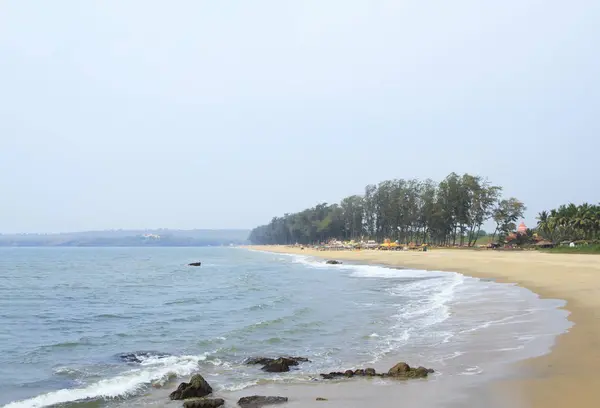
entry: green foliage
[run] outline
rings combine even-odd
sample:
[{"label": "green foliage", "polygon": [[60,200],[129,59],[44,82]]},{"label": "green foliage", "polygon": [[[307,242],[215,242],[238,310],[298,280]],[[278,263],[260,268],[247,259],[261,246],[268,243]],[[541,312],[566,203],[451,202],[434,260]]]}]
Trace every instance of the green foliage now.
[{"label": "green foliage", "polygon": [[522,218],[526,207],[522,202],[512,196],[510,199],[501,200],[492,212],[492,217],[496,224],[496,228],[493,235],[493,240],[498,232],[501,239],[516,229],[516,223],[518,219]]},{"label": "green foliage", "polygon": [[584,254],[600,254],[600,244],[593,244],[589,245],[579,245],[574,247],[564,246],[559,246],[552,248],[547,249],[543,249],[542,251],[552,253],[561,253]]},{"label": "green foliage", "polygon": [[585,240],[590,241],[596,239],[600,239],[600,205],[592,205],[585,203],[578,206],[572,203],[565,205],[561,205],[558,209],[554,209],[549,211],[543,211],[538,214],[538,231],[541,236],[553,242]]},{"label": "green foliage", "polygon": [[[307,244],[321,242],[334,238],[343,240],[358,239],[375,239],[380,241],[387,238],[405,242],[474,245],[481,233],[481,226],[494,214],[502,188],[492,185],[484,178],[467,174],[460,176],[452,172],[441,182],[396,179],[384,181],[376,185],[367,185],[363,196],[354,195],[343,199],[339,205],[320,204],[295,214],[286,214],[282,217],[275,217],[269,224],[255,228],[250,235],[251,242],[259,244]],[[506,205],[520,208],[510,212],[510,218],[522,213],[524,206],[515,199],[508,199]]]}]

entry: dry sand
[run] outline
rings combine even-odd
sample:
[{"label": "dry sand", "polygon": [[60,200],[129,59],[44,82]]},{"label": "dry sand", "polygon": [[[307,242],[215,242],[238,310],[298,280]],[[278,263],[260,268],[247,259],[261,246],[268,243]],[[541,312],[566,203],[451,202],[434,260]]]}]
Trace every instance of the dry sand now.
[{"label": "dry sand", "polygon": [[498,281],[516,283],[546,298],[562,299],[567,301],[566,309],[571,312],[570,319],[575,324],[568,333],[559,337],[557,343],[550,354],[523,362],[519,368],[524,373],[519,378],[498,384],[497,388],[502,393],[521,395],[527,406],[536,408],[591,407],[600,406],[600,255],[551,254],[535,252],[515,252],[460,250],[431,250],[427,252],[379,251],[319,251],[279,246],[259,246],[251,249],[284,253],[294,253],[325,258],[419,269],[459,272],[470,276],[494,279]]}]

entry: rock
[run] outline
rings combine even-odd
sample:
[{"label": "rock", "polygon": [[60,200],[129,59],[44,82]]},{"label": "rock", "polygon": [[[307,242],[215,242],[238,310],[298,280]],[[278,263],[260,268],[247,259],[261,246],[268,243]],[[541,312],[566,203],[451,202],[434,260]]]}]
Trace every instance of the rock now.
[{"label": "rock", "polygon": [[365,375],[368,376],[376,376],[376,370],[372,368],[368,368],[366,369],[365,370]]},{"label": "rock", "polygon": [[245,364],[252,365],[266,365],[271,363],[277,360],[282,360],[287,363],[288,366],[295,366],[302,362],[310,362],[310,360],[306,358],[302,357],[279,357],[278,359],[262,357],[258,357],[254,358],[250,358],[245,360]]},{"label": "rock", "polygon": [[301,357],[287,357],[288,359],[295,360],[297,362],[309,362],[311,361],[307,358]]},{"label": "rock", "polygon": [[342,262],[335,260],[328,260],[327,259],[326,264],[335,265],[342,264]]},{"label": "rock", "polygon": [[411,370],[410,366],[404,362],[400,362],[394,366],[388,371],[388,375],[393,376],[402,376],[404,375]]},{"label": "rock", "polygon": [[250,365],[266,365],[276,360],[272,358],[259,357],[255,357],[257,358],[250,358],[245,361],[245,364]]},{"label": "rock", "polygon": [[194,266],[198,267],[201,266],[201,262],[192,262],[194,263],[189,263],[188,266]]},{"label": "rock", "polygon": [[204,398],[194,399],[184,401],[183,408],[216,408],[224,405],[225,401],[220,398],[216,399]]},{"label": "rock", "polygon": [[389,373],[384,373],[378,374],[374,368],[359,369],[353,370],[347,370],[344,372],[334,372],[319,374],[324,379],[329,380],[342,377],[349,378],[356,376],[376,377],[380,377],[384,378],[391,377],[403,379],[414,378],[425,378],[429,373],[433,373],[435,371],[424,367],[412,368],[405,363],[398,363],[387,372]]},{"label": "rock", "polygon": [[388,371],[388,376],[392,377],[401,378],[424,378],[435,371],[421,366],[417,368],[411,368],[407,363],[402,362],[397,364]]},{"label": "rock", "polygon": [[318,397],[317,396],[316,401],[328,401],[328,399],[320,397]]},{"label": "rock", "polygon": [[415,369],[413,369],[408,373],[410,378],[423,378],[427,377],[429,372],[428,369],[427,369],[423,367],[419,367]]},{"label": "rock", "polygon": [[125,362],[132,363],[140,363],[144,360],[152,357],[157,358],[164,358],[169,356],[169,354],[152,351],[137,351],[139,352],[124,353],[118,354],[117,357],[121,360]]},{"label": "rock", "polygon": [[301,362],[308,362],[309,360],[305,358],[301,357],[281,357],[277,359],[263,358],[258,358],[247,360],[246,364],[263,364],[262,370],[268,372],[286,372],[290,370],[289,367],[292,366],[297,366]]},{"label": "rock", "polygon": [[179,400],[197,397],[203,397],[212,393],[212,388],[205,380],[201,375],[197,374],[191,378],[189,383],[182,382],[176,390],[170,394],[170,400]]},{"label": "rock", "polygon": [[280,404],[288,401],[288,397],[270,396],[258,396],[253,396],[243,397],[238,401],[238,405],[243,408],[259,408],[266,405]]},{"label": "rock", "polygon": [[266,364],[262,368],[262,370],[268,372],[286,372],[290,371],[290,365],[297,365],[297,362],[293,362],[290,364],[291,360],[283,358],[279,358],[281,359],[274,360]]},{"label": "rock", "polygon": [[320,374],[323,379],[328,380],[332,380],[335,378],[345,377],[349,377],[348,372],[353,370],[349,370],[343,373],[339,371],[333,371],[328,374]]}]

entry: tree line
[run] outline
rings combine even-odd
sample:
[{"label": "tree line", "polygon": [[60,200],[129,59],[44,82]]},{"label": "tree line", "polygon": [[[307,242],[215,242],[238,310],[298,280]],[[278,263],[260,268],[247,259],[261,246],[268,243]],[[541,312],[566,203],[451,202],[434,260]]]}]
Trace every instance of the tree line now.
[{"label": "tree line", "polygon": [[537,233],[543,237],[555,243],[563,241],[569,241],[588,240],[586,241],[600,240],[600,205],[591,205],[587,203],[576,205],[572,203],[567,205],[562,205],[556,209],[540,212],[537,217],[538,222],[537,229]]},{"label": "tree line", "polygon": [[480,176],[451,173],[442,182],[397,179],[384,181],[376,185],[367,185],[363,195],[355,195],[344,198],[339,204],[322,203],[299,212],[273,218],[269,224],[252,229],[249,239],[254,244],[309,244],[327,241],[333,238],[341,240],[391,239],[404,243],[429,243],[441,245],[459,244],[472,246],[476,241],[485,222],[493,218],[496,225],[494,235],[505,235],[516,228],[516,221],[523,216],[526,206],[514,197],[505,199],[501,197],[502,188],[491,184],[488,180]]}]

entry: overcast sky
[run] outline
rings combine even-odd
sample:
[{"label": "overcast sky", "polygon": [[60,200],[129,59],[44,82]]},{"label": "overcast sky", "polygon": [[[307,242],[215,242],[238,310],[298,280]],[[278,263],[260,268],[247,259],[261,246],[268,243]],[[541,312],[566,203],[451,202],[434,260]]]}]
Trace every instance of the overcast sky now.
[{"label": "overcast sky", "polygon": [[521,198],[529,208],[526,221],[535,225],[535,213],[568,202],[600,202],[600,1],[516,0],[494,1],[469,0],[211,1],[45,1],[3,0],[0,4],[0,232],[49,232],[121,228],[223,228],[252,227],[277,215],[362,192],[365,185],[391,178],[441,179],[451,172],[479,174],[504,187],[505,195]]}]

